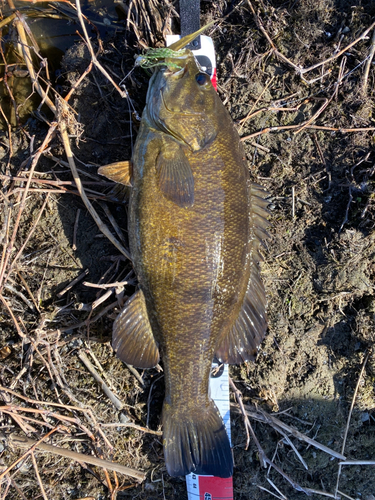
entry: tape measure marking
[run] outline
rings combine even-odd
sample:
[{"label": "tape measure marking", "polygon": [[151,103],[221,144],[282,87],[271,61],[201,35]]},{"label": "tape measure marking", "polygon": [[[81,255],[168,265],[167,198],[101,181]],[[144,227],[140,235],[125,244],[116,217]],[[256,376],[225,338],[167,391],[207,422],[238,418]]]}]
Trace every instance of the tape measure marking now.
[{"label": "tape measure marking", "polygon": [[[186,476],[187,491],[189,500],[233,500],[233,482],[232,477],[228,478],[221,478],[213,476],[204,476],[191,473]],[[210,377],[210,396],[214,401],[223,419],[230,442],[231,442],[230,417],[229,390],[229,374],[228,365],[221,365],[218,372]],[[218,363],[213,363],[212,367],[214,370],[218,368]]]}]

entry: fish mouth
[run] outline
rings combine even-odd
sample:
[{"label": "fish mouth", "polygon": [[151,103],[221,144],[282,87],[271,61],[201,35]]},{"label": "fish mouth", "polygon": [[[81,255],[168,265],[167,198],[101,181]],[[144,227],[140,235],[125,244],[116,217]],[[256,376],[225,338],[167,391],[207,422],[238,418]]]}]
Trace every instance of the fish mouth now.
[{"label": "fish mouth", "polygon": [[[180,79],[186,74],[187,70],[187,60],[189,56],[185,55],[177,58],[170,59],[164,61],[166,68],[164,71],[164,76],[167,78],[173,78],[174,80],[178,80]],[[181,61],[185,62],[183,66],[180,66],[172,61],[176,59],[180,62]]]}]

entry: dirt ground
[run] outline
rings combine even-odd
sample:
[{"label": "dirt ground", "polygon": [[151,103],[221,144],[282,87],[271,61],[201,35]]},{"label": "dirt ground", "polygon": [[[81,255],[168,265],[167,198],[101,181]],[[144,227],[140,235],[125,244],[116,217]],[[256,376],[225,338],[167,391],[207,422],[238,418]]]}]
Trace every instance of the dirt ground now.
[{"label": "dirt ground", "polygon": [[[375,3],[369,0],[322,0],[230,2],[220,0],[202,2],[202,23],[231,14],[209,31],[217,49],[219,93],[243,137],[252,178],[269,191],[271,228],[261,270],[268,297],[269,329],[256,361],[229,370],[246,406],[259,418],[249,418],[263,451],[284,473],[263,467],[253,439],[247,450],[244,421],[233,396],[232,437],[235,463],[234,492],[235,500],[283,498],[342,498],[370,500],[375,499],[375,466],[362,461],[375,461],[375,360],[373,352],[375,317],[375,238],[374,65],[369,56],[375,48]],[[0,241],[1,245],[0,302],[0,470],[2,499],[139,499],[187,499],[185,479],[169,477],[165,470],[160,431],[160,419],[164,388],[161,373],[157,369],[136,372],[117,360],[110,346],[112,324],[122,300],[133,293],[136,282],[129,262],[100,231],[77,193],[59,132],[52,134],[47,150],[38,158],[30,187],[25,182],[54,117],[48,109],[17,126],[4,124],[0,140]],[[82,127],[79,141],[71,129],[71,143],[83,185],[102,221],[127,248],[126,223],[127,195],[96,174],[99,166],[130,158],[147,89],[148,75],[139,67],[124,81],[130,98],[123,98],[96,68],[80,81],[68,103]],[[129,1],[121,4],[130,21],[128,31],[106,33],[99,60],[118,84],[131,71],[137,54],[150,44],[161,46],[168,19],[177,30],[177,2],[146,2],[151,13],[137,0],[128,12]],[[14,465],[26,450],[17,447],[9,436],[15,432],[37,440],[51,432],[46,442],[70,450],[107,459],[146,473],[146,479],[139,485],[135,479],[57,455],[36,451]],[[68,48],[62,63],[62,76],[53,84],[64,97],[89,66],[90,53],[82,41]],[[121,404],[116,406],[109,400],[82,360],[84,352]],[[260,420],[267,412],[330,450],[319,449],[297,434]],[[355,462],[341,467],[330,449]],[[125,281],[129,284],[104,288],[105,284]],[[91,33],[93,48],[99,49],[95,33]],[[108,215],[120,226],[116,234]],[[3,81],[2,108],[7,111]],[[103,285],[94,289],[82,282]],[[65,288],[80,276],[78,284]]]}]

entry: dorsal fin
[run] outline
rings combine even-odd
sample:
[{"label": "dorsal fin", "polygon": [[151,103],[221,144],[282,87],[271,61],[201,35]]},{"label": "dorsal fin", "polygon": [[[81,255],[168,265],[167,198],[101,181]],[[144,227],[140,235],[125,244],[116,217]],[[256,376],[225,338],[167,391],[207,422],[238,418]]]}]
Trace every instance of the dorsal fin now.
[{"label": "dorsal fin", "polygon": [[265,335],[267,329],[266,306],[266,298],[264,286],[260,275],[260,271],[258,263],[262,258],[259,252],[260,245],[264,244],[264,239],[269,237],[266,228],[269,224],[266,218],[268,214],[267,208],[268,202],[263,198],[268,194],[259,186],[252,183],[251,190],[251,217],[253,226],[252,257],[250,277],[246,293],[237,319],[227,333],[219,341],[215,355],[222,362],[232,364],[239,364],[256,357],[257,350]]},{"label": "dorsal fin", "polygon": [[264,338],[267,329],[266,308],[266,298],[263,284],[260,277],[259,268],[257,264],[253,262],[248,288],[244,298],[243,304],[237,319],[227,333],[220,341],[215,354],[220,362],[232,364],[240,364],[251,359],[255,359],[258,347]]}]

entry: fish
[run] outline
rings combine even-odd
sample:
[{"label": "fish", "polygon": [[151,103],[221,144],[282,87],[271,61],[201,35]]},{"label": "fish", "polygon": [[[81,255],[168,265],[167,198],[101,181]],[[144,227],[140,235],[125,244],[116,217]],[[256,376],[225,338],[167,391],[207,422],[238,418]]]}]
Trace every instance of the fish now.
[{"label": "fish", "polygon": [[[142,56],[144,65],[153,68],[139,130],[130,164],[122,162],[99,168],[99,173],[119,182],[131,184],[128,219],[129,244],[139,288],[125,304],[113,324],[112,346],[121,360],[136,367],[149,368],[156,366],[162,357],[165,382],[165,396],[162,413],[164,458],[168,473],[172,476],[182,476],[192,473],[229,478],[233,472],[233,459],[230,444],[223,421],[209,394],[210,365],[215,357],[222,363],[237,364],[254,359],[267,330],[266,296],[260,273],[261,247],[268,235],[266,190],[251,181],[245,152],[231,117],[213,87],[209,77],[200,67],[192,52],[184,48],[201,30],[183,38],[167,49],[154,49],[150,56]],[[132,173],[123,172],[127,164]]]}]

